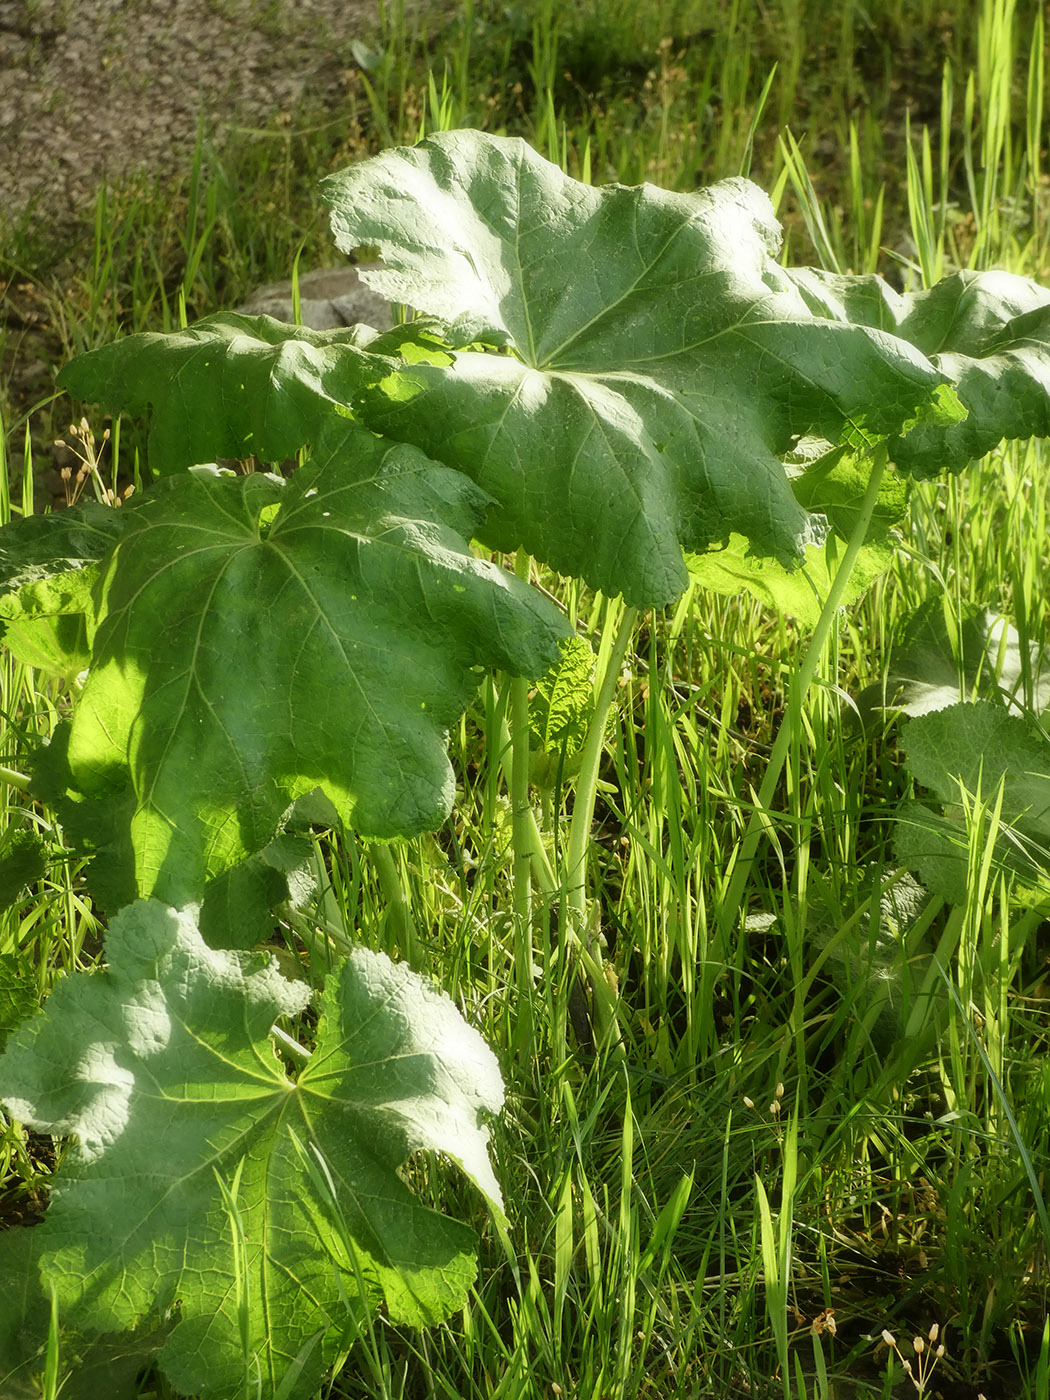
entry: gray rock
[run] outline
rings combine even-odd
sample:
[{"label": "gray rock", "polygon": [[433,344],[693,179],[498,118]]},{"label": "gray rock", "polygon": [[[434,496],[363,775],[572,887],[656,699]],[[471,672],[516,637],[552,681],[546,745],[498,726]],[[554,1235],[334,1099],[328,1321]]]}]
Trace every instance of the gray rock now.
[{"label": "gray rock", "polygon": [[[337,268],[312,270],[299,275],[301,318],[303,325],[317,331],[363,324],[381,331],[392,327],[394,320],[390,302],[363,284],[354,265]],[[254,315],[265,314],[287,323],[293,322],[292,281],[288,280],[259,287],[247,301],[236,309],[240,312]]]}]

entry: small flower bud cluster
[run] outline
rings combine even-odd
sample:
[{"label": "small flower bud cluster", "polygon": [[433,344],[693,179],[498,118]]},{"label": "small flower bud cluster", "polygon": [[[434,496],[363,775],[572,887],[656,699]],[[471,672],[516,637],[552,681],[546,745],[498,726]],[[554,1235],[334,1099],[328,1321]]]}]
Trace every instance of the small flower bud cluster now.
[{"label": "small flower bud cluster", "polygon": [[903,1355],[893,1334],[887,1329],[882,1329],[881,1341],[895,1353],[900,1360],[905,1373],[911,1380],[919,1396],[925,1397],[930,1378],[938,1362],[945,1354],[945,1345],[939,1341],[939,1325],[935,1322],[930,1327],[926,1337],[914,1336],[913,1341],[914,1362]]},{"label": "small flower bud cluster", "polygon": [[80,498],[89,481],[93,482],[95,497],[105,504],[119,508],[133,493],[135,485],[130,485],[120,494],[104,482],[99,467],[102,453],[110,439],[110,429],[106,427],[96,451],[96,439],[86,418],[82,417],[79,423],[70,424],[69,432],[72,442],[66,443],[61,439],[56,440],[55,447],[67,448],[81,462],[75,473],[72,467],[64,466],[60,472],[67,506],[75,504]]},{"label": "small flower bud cluster", "polygon": [[[778,1140],[782,1138],[782,1133],[780,1127],[780,1122],[782,1110],[782,1103],[785,1093],[785,1085],[781,1081],[776,1086],[773,1099],[768,1106],[767,1113],[777,1129]],[[744,1105],[750,1110],[756,1110],[755,1101],[746,1095],[742,1097]]]}]

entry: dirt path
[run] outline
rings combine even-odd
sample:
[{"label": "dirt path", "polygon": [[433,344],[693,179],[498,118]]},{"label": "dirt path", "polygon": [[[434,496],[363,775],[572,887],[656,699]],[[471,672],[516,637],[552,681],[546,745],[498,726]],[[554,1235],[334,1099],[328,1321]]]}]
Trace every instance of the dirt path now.
[{"label": "dirt path", "polygon": [[307,96],[339,91],[353,39],[374,37],[378,21],[378,0],[0,0],[0,223],[15,224],[29,213],[32,220],[60,220],[90,203],[100,178],[114,178],[141,167],[159,175],[182,164],[193,147],[202,110],[219,135],[232,124],[260,125]]}]

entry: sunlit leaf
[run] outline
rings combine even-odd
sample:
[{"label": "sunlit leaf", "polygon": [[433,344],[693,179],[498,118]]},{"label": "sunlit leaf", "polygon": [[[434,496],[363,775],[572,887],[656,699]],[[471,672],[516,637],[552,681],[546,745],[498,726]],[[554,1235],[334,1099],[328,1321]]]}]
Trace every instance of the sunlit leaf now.
[{"label": "sunlit leaf", "polygon": [[807,434],[860,445],[897,432],[931,408],[946,377],[909,343],[815,311],[776,260],[781,236],[768,198],[747,180],[728,180],[691,195],[647,186],[594,188],[571,179],[523,143],[474,132],[451,132],[390,152],[330,177],[322,184],[338,245],[348,252],[362,243],[382,248],[383,267],[362,273],[384,295],[449,321],[451,343],[485,342],[513,354],[463,350],[449,367],[416,364],[363,391],[355,409],[378,431],[408,440],[473,477],[495,501],[483,537],[500,548],[524,547],[560,571],[643,605],[669,601],[687,586],[682,550],[700,553],[738,533],[753,551],[792,566],[823,536],[823,521],[796,500],[782,458]]},{"label": "sunlit leaf", "polygon": [[[0,1096],[11,1115],[42,1132],[73,1139],[53,1180],[47,1217],[32,1233],[45,1289],[55,1288],[63,1320],[76,1330],[120,1333],[161,1323],[174,1308],[175,1325],[160,1354],[163,1367],[181,1391],[226,1400],[244,1378],[243,1338],[263,1395],[273,1395],[309,1339],[321,1335],[290,1396],[310,1396],[326,1366],[370,1309],[382,1302],[395,1320],[413,1325],[437,1322],[463,1303],[475,1272],[473,1231],[426,1206],[406,1187],[399,1170],[418,1151],[440,1152],[463,1171],[497,1212],[502,1209],[482,1118],[502,1106],[502,1085],[494,1057],[449,1001],[413,972],[362,948],[328,978],[314,1054],[295,1076],[281,1064],[269,1035],[274,1020],[303,1010],[311,990],[281,977],[275,962],[255,955],[213,951],[204,944],[189,914],[142,901],[116,916],[107,939],[108,970],[72,975],[59,982],[44,1011],[17,1030],[0,1064]],[[231,1247],[231,1205],[243,1228],[244,1250]]]}]

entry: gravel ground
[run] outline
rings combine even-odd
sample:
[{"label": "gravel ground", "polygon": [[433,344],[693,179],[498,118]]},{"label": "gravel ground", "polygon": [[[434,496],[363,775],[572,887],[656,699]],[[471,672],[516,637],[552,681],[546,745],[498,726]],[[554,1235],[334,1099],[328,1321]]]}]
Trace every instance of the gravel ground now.
[{"label": "gravel ground", "polygon": [[159,176],[185,162],[193,147],[202,110],[219,138],[233,124],[257,126],[308,96],[340,91],[351,40],[374,38],[378,22],[378,0],[0,0],[0,221],[56,219],[89,205],[101,178],[116,178],[143,167]]}]

